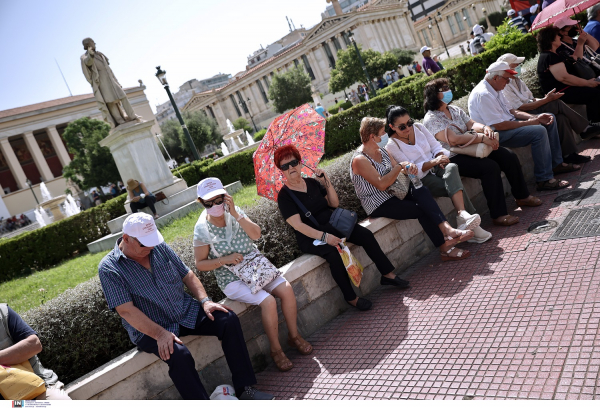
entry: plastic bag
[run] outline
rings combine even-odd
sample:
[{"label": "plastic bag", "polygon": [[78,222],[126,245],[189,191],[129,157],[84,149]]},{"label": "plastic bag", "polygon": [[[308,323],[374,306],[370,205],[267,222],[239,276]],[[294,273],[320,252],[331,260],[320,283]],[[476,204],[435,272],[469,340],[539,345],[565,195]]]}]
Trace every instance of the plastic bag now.
[{"label": "plastic bag", "polygon": [[342,259],[348,274],[353,284],[358,288],[362,279],[364,267],[360,263],[352,254],[348,247],[342,243],[337,246],[338,252],[339,252]]},{"label": "plastic bag", "polygon": [[22,363],[4,366],[0,364],[0,394],[7,400],[32,400],[46,391],[44,380],[34,373],[29,360]]}]

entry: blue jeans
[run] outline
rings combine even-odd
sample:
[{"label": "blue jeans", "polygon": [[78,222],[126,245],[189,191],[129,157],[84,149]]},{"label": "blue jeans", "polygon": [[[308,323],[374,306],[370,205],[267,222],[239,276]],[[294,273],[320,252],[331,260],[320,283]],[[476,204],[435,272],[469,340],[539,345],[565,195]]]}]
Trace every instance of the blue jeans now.
[{"label": "blue jeans", "polygon": [[537,182],[541,182],[549,180],[553,178],[553,168],[563,163],[562,152],[556,122],[556,118],[552,115],[554,119],[551,125],[546,126],[536,125],[526,126],[510,130],[499,131],[500,141],[500,146],[511,148],[531,145],[531,151],[534,163],[534,174]]}]

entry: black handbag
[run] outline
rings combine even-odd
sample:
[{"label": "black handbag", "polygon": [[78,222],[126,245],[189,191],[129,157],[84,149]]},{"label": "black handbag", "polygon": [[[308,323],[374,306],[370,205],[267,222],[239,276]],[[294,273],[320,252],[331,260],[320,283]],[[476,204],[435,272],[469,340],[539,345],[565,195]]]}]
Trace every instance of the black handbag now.
[{"label": "black handbag", "polygon": [[[329,223],[334,228],[341,233],[348,239],[352,233],[355,226],[358,220],[357,213],[349,210],[338,207],[335,209],[330,218]],[[317,228],[321,226],[317,221],[301,202],[291,189],[284,185],[284,187],[289,194],[306,217],[310,219],[315,225]]]},{"label": "black handbag", "polygon": [[586,62],[580,59],[576,61],[573,65],[573,67],[576,73],[576,76],[586,80],[593,79],[597,76],[593,68]]}]

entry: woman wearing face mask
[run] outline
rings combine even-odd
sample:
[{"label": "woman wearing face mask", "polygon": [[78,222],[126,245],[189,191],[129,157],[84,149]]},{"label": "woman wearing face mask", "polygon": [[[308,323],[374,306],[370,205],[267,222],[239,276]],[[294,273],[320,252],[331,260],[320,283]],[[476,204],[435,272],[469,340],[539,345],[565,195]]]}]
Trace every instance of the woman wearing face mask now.
[{"label": "woman wearing face mask", "polygon": [[[368,310],[373,306],[368,299],[357,297],[353,289],[344,264],[336,246],[341,243],[343,235],[330,224],[330,218],[333,212],[332,208],[338,208],[339,200],[336,192],[327,175],[320,169],[316,169],[317,178],[303,178],[300,173],[303,167],[300,153],[294,145],[286,145],[278,148],[274,154],[275,165],[282,171],[285,185],[279,192],[277,200],[282,217],[294,228],[298,246],[302,252],[319,256],[325,259],[329,263],[331,275],[338,285],[346,302],[362,311]],[[409,282],[399,278],[394,272],[395,268],[382,250],[372,232],[357,223],[347,241],[362,247],[375,264],[381,275],[380,281],[381,285],[390,285],[402,289],[409,288]],[[308,210],[319,225],[318,227],[305,214],[305,210],[300,208],[294,197]]]},{"label": "woman wearing face mask", "polygon": [[[397,106],[389,106],[386,113],[388,119],[389,133],[389,140],[385,146],[388,153],[398,162],[412,162],[416,164],[418,172],[418,176],[434,197],[450,197],[457,212],[456,221],[459,229],[466,229],[473,230],[474,234],[473,242],[482,243],[490,239],[492,234],[484,230],[479,226],[481,220],[463,187],[458,165],[449,161],[450,154],[422,124],[415,123],[408,117],[408,113],[404,108]],[[402,121],[393,119],[407,117],[407,123],[395,124]],[[447,94],[443,95],[447,99],[452,96]]]},{"label": "woman wearing face mask", "polygon": [[398,220],[417,219],[435,246],[438,247],[443,261],[455,261],[464,259],[471,255],[468,250],[455,249],[454,245],[472,239],[474,235],[473,231],[455,229],[450,226],[428,189],[424,186],[417,188],[411,183],[406,197],[402,200],[387,191],[397,178],[400,173],[418,175],[417,165],[407,161],[398,163],[383,147],[386,142],[385,120],[377,118],[366,117],[361,120],[360,134],[363,144],[357,149],[351,163],[350,174],[357,194],[364,209],[371,218],[384,217]]},{"label": "woman wearing face mask", "polygon": [[[462,176],[479,179],[490,211],[490,215],[495,225],[509,226],[519,222],[519,218],[508,214],[501,175],[502,170],[505,174],[518,206],[538,206],[542,201],[538,198],[530,195],[522,171],[520,162],[516,154],[507,148],[501,147],[491,128],[475,122],[461,109],[449,104],[452,95],[446,78],[439,78],[428,83],[424,90],[424,106],[426,114],[423,123],[427,129],[442,145],[447,150],[451,149],[445,140],[446,129],[448,140],[452,146],[463,145],[472,139],[473,134],[467,134],[469,130],[474,130],[479,134],[473,143],[483,143],[492,147],[493,151],[486,158],[478,158],[462,154],[450,153],[450,162],[459,165]],[[392,122],[398,119],[388,118]]]},{"label": "woman wearing face mask", "polygon": [[[597,50],[600,45],[596,39],[581,29],[578,24],[579,22],[568,17],[563,17],[555,22],[553,26],[559,29],[559,34],[561,38],[562,45],[557,49],[557,53],[566,57],[571,57],[577,60],[583,58],[585,54],[585,45],[589,46],[593,51]],[[574,39],[575,36],[579,36],[577,40]]]},{"label": "woman wearing face mask", "polygon": [[277,306],[274,296],[281,299],[281,308],[288,327],[288,344],[304,355],[310,354],[314,348],[302,338],[298,332],[296,319],[297,313],[296,299],[292,287],[283,277],[279,276],[253,295],[249,288],[224,265],[238,265],[245,256],[257,248],[252,241],[260,238],[261,228],[249,219],[241,208],[235,206],[232,198],[224,189],[218,178],[208,178],[201,181],[197,186],[198,200],[206,209],[200,216],[194,230],[194,244],[195,266],[200,271],[213,271],[220,288],[229,299],[253,305],[260,305],[264,329],[270,343],[271,355],[279,370],[288,371],[294,366],[285,355],[279,342]]}]

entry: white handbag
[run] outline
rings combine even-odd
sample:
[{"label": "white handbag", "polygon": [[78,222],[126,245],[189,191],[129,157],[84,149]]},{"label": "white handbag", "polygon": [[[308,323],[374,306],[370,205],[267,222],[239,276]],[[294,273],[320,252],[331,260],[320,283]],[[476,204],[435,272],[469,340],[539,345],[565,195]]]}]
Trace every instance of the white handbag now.
[{"label": "white handbag", "polygon": [[[448,128],[446,128],[444,134],[446,142],[450,147],[450,151],[457,154],[461,154],[470,156],[478,158],[484,158],[488,156],[493,151],[492,147],[484,143],[472,144],[475,139],[480,135],[473,131],[469,131],[466,133],[472,133],[472,138],[466,143],[462,145],[452,146],[448,138]],[[455,125],[450,125],[456,127],[460,132],[460,134],[463,134],[462,130]]]}]

